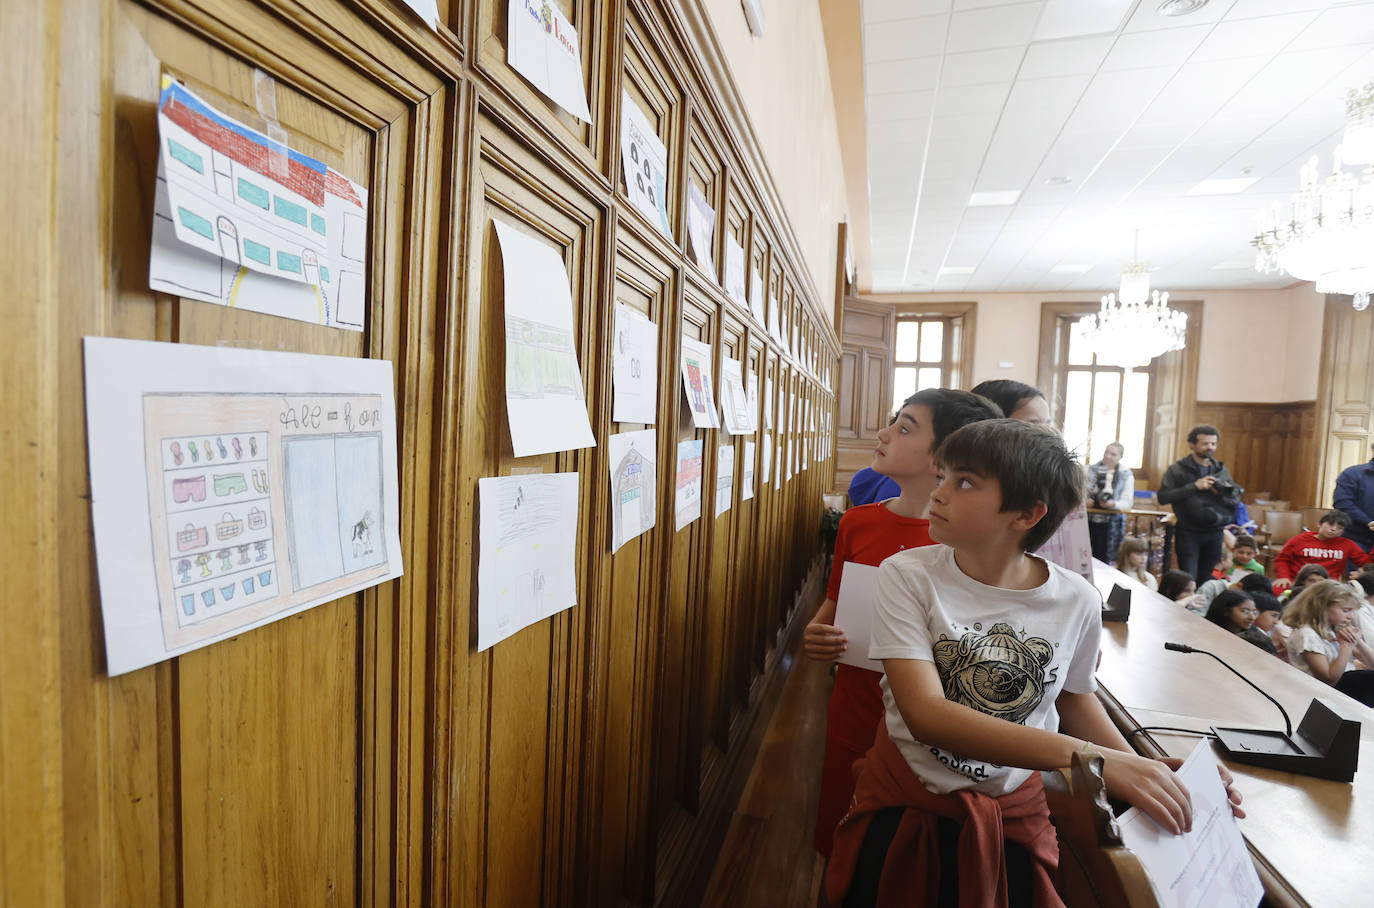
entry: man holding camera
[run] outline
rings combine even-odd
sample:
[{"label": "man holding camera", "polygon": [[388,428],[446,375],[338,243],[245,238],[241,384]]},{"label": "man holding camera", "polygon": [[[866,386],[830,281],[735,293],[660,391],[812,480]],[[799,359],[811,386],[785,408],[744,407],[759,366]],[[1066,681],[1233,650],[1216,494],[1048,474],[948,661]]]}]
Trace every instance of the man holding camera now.
[{"label": "man holding camera", "polygon": [[1206,581],[1221,558],[1224,527],[1234,522],[1237,504],[1243,490],[1236,484],[1223,463],[1213,459],[1220,433],[1215,426],[1205,425],[1193,426],[1188,435],[1191,453],[1177,461],[1166,470],[1157,493],[1158,502],[1172,506],[1177,520],[1174,545],[1178,569],[1195,577],[1199,587]]}]

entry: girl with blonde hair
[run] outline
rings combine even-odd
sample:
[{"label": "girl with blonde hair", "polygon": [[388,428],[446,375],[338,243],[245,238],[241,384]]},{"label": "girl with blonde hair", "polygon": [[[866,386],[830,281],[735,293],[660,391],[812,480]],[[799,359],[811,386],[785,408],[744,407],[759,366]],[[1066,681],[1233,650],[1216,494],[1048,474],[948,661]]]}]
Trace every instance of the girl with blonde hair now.
[{"label": "girl with blonde hair", "polygon": [[1347,670],[1352,657],[1358,656],[1365,664],[1374,664],[1374,656],[1354,620],[1363,601],[1347,584],[1328,579],[1311,582],[1287,604],[1280,621],[1292,629],[1287,641],[1288,661],[1300,670],[1368,705],[1374,705],[1374,670]]},{"label": "girl with blonde hair", "polygon": [[1158,589],[1158,581],[1146,568],[1148,557],[1148,544],[1138,537],[1129,537],[1122,540],[1117,550],[1116,567],[1121,572],[1143,584],[1153,591]]}]

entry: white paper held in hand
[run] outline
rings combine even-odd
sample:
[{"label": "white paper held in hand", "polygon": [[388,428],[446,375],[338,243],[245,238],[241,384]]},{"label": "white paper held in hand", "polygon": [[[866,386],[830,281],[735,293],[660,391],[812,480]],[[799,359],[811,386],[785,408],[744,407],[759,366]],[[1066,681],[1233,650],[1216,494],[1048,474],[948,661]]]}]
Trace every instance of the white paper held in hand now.
[{"label": "white paper held in hand", "polygon": [[878,571],[878,567],[852,562],[844,562],[836,610],[835,625],[843,630],[847,639],[847,648],[837,661],[842,663],[883,673],[882,662],[868,658],[874,602],[874,593]]}]

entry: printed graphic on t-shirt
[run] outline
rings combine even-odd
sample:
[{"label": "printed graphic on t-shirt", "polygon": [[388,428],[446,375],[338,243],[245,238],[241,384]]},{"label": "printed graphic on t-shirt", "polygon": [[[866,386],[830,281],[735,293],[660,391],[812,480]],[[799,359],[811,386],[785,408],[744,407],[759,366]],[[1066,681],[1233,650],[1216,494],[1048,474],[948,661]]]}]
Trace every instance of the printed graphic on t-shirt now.
[{"label": "printed graphic on t-shirt", "polygon": [[1310,559],[1323,561],[1344,558],[1346,554],[1345,550],[1336,548],[1305,547],[1302,551],[1302,556]]},{"label": "printed graphic on t-shirt", "polygon": [[[1054,682],[1057,669],[1046,670],[1054,655],[1054,645],[1040,637],[1020,638],[1009,624],[998,622],[984,634],[980,623],[956,640],[943,636],[933,647],[934,662],[947,700],[1022,725],[1041,703],[1047,685]],[[987,777],[987,768],[931,746],[931,754],[953,771],[978,781]]]}]

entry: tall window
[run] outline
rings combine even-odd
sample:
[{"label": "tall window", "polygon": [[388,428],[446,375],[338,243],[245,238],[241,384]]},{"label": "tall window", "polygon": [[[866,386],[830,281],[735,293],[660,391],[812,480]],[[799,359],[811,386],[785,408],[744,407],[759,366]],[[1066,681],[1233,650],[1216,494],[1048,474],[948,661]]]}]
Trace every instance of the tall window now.
[{"label": "tall window", "polygon": [[951,340],[950,319],[946,317],[921,317],[899,318],[896,322],[894,359],[893,412],[900,408],[903,401],[919,390],[949,386]]},{"label": "tall window", "polygon": [[1154,366],[1127,371],[1119,367],[1099,363],[1087,344],[1078,315],[1061,315],[1059,319],[1060,341],[1058,349],[1067,353],[1057,365],[1059,376],[1058,387],[1063,389],[1063,432],[1067,445],[1090,464],[1099,460],[1106,445],[1118,440],[1125,448],[1124,464],[1139,471],[1144,463],[1151,384],[1154,378]]}]

